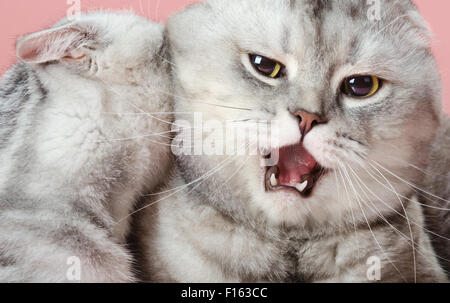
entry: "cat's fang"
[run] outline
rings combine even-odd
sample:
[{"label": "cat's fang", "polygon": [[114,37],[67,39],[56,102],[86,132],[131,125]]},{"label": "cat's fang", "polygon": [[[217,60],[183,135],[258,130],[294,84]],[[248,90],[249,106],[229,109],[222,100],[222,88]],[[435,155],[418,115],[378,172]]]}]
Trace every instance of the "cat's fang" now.
[{"label": "cat's fang", "polygon": [[275,187],[279,185],[278,179],[277,179],[275,174],[274,173],[271,175],[270,182],[273,188],[274,187]]},{"label": "cat's fang", "polygon": [[307,188],[308,184],[308,180],[307,180],[302,183],[300,183],[296,184],[295,188],[301,193]]}]

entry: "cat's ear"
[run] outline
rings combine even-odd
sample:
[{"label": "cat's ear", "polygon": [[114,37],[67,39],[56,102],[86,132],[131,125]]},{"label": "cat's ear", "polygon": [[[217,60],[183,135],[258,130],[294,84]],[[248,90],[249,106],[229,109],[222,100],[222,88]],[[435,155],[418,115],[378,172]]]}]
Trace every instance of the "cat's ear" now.
[{"label": "cat's ear", "polygon": [[93,25],[81,24],[75,22],[70,24],[54,28],[25,36],[19,39],[16,49],[17,57],[24,62],[32,64],[39,64],[54,61],[60,61],[75,62],[84,58],[88,55],[88,50],[90,45],[94,45],[98,35],[98,31]]}]

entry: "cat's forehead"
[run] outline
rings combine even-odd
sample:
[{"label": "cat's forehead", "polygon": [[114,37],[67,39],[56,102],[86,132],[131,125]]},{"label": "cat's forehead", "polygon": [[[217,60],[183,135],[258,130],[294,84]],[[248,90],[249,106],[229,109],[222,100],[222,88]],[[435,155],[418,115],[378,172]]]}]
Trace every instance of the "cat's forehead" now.
[{"label": "cat's forehead", "polygon": [[[354,44],[365,39],[370,40],[370,36],[395,22],[400,24],[409,22],[408,18],[398,18],[405,15],[407,10],[416,10],[409,0],[379,0],[371,2],[356,0],[233,0],[226,1],[218,0],[210,0],[200,5],[194,6],[172,19],[169,23],[169,29],[174,37],[188,37],[190,32],[193,37],[207,41],[218,39],[226,39],[231,43],[238,43],[240,47],[270,49],[275,53],[294,53],[315,48],[325,48],[334,49],[345,44]],[[189,42],[179,38],[174,44],[190,48]],[[386,31],[385,33],[396,35],[401,33]]]}]

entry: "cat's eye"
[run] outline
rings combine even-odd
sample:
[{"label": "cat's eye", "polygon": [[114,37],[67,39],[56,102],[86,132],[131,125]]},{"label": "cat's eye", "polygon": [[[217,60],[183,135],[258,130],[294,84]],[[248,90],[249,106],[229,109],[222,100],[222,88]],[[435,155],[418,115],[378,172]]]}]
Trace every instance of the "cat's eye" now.
[{"label": "cat's eye", "polygon": [[346,95],[357,98],[367,98],[373,96],[381,87],[382,81],[378,77],[366,75],[367,76],[354,76],[346,78],[343,83],[341,87],[341,91]]},{"label": "cat's eye", "polygon": [[252,54],[251,53],[250,58],[251,63],[256,70],[263,75],[267,77],[275,79],[279,78],[283,75],[285,68],[282,64],[274,60],[258,55]]}]

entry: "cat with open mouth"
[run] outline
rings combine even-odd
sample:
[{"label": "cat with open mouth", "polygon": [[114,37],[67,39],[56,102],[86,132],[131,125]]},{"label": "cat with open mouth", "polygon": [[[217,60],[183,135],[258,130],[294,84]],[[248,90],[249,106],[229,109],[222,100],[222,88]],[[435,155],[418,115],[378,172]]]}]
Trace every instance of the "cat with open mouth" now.
[{"label": "cat with open mouth", "polygon": [[[177,155],[177,166],[170,180],[160,194],[149,199],[145,213],[140,219],[149,281],[206,282],[443,282],[448,280],[439,263],[441,257],[432,247],[423,215],[423,203],[417,197],[417,190],[423,179],[435,135],[444,118],[441,109],[440,79],[429,45],[429,31],[411,0],[380,1],[380,18],[371,18],[367,1],[285,0],[211,0],[193,6],[171,18],[167,26],[167,58],[171,63],[171,73],[174,80],[177,120],[188,120],[193,126],[194,113],[201,113],[204,121],[235,121],[238,128],[246,129],[251,121],[278,121],[279,130],[276,143],[266,142],[264,147],[277,155],[278,162],[261,167],[260,162],[268,155]],[[227,136],[223,146],[233,144]],[[250,135],[248,146],[256,144]]]},{"label": "cat with open mouth", "polygon": [[268,167],[265,177],[265,183],[267,191],[273,191],[287,189],[297,190],[301,195],[306,196],[310,195],[312,192],[316,183],[325,172],[325,169],[321,167],[310,153],[304,148],[301,142],[296,145],[285,147],[279,150],[280,156],[278,165],[274,166]]}]

